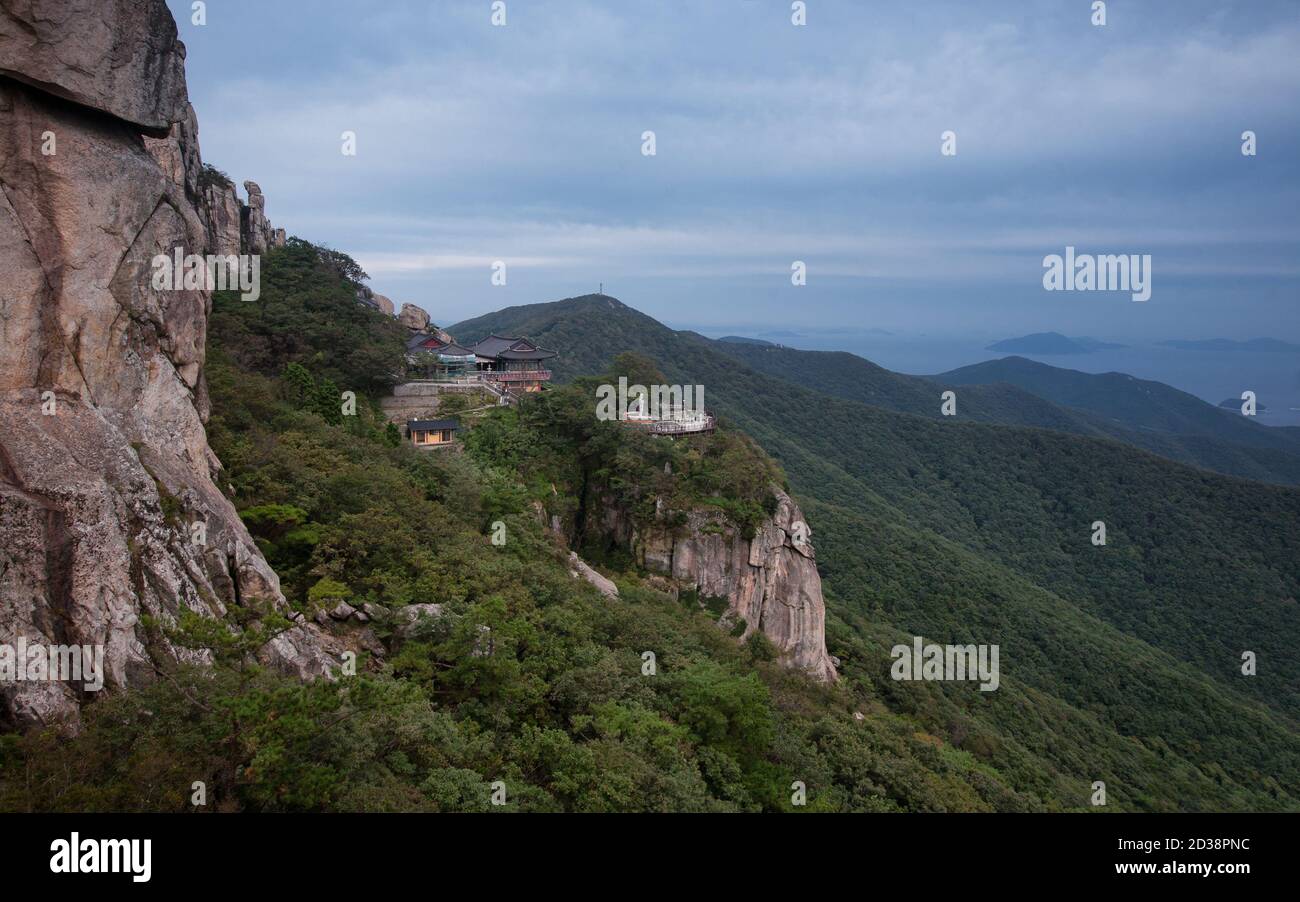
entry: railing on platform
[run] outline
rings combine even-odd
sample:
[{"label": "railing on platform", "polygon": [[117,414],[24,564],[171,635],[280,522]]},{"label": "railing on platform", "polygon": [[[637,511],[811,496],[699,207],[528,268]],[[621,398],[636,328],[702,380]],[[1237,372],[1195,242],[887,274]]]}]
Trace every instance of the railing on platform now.
[{"label": "railing on platform", "polygon": [[515,382],[548,381],[552,378],[552,372],[548,370],[526,370],[494,371],[487,370],[470,373],[452,374],[436,374],[407,378],[407,382],[424,382],[446,384],[480,384],[486,382]]},{"label": "railing on platform", "polygon": [[621,421],[628,427],[639,429],[658,435],[669,435],[701,433],[714,431],[716,424],[715,418],[711,415],[686,419],[644,420],[629,419]]},{"label": "railing on platform", "polygon": [[482,378],[492,381],[516,382],[521,381],[550,381],[552,373],[548,370],[507,370],[503,371],[485,371],[480,374]]}]

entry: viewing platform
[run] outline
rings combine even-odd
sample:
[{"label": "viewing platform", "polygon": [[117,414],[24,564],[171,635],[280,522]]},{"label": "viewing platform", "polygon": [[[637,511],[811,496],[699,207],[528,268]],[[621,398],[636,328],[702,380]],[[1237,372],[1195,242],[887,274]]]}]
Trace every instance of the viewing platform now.
[{"label": "viewing platform", "polygon": [[485,370],[478,373],[479,377],[486,380],[505,382],[540,382],[549,381],[552,377],[551,371],[547,369],[539,369],[537,370],[503,370],[499,371]]},{"label": "viewing platform", "polygon": [[621,421],[625,426],[658,435],[676,435],[714,432],[716,425],[715,416],[706,414],[701,416],[683,418],[655,419],[630,417]]}]

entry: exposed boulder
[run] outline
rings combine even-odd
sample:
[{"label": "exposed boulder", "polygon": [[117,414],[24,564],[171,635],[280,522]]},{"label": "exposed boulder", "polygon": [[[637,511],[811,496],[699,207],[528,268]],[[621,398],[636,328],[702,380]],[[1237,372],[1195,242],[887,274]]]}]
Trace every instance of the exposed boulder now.
[{"label": "exposed boulder", "polygon": [[368,287],[363,285],[357,287],[357,301],[389,316],[394,316],[394,302],[386,296],[377,293]]},{"label": "exposed boulder", "polygon": [[[197,129],[184,95],[183,50],[163,0],[55,3],[2,1],[4,29],[30,18],[33,37],[17,60],[28,70],[25,81],[94,107],[91,112],[21,83],[0,82],[0,643],[103,645],[107,688],[138,684],[172,661],[207,661],[208,652],[184,648],[141,620],[146,614],[167,625],[185,609],[216,618],[235,606],[287,609],[277,579],[214,479],[221,468],[205,437],[204,352],[210,293],[153,288],[151,261],[158,254],[210,252],[209,214],[200,204]],[[15,725],[74,721],[86,694],[68,682],[17,682],[0,685],[0,721]],[[298,625],[269,643],[260,655],[266,662],[305,677],[327,673],[332,661],[322,634],[296,617]],[[97,51],[86,57],[72,43],[38,37],[63,19]],[[133,108],[114,110],[96,99],[92,83]],[[40,136],[47,129],[59,136],[56,154],[43,155]],[[146,148],[141,130],[160,125],[159,141]]]},{"label": "exposed boulder", "polygon": [[398,316],[399,322],[414,332],[423,332],[428,328],[430,320],[429,313],[414,304],[404,303]]},{"label": "exposed boulder", "polygon": [[340,602],[337,606],[329,612],[329,617],[335,620],[343,621],[351,617],[357,613],[357,609],[345,602]]},{"label": "exposed boulder", "polygon": [[584,579],[604,595],[609,598],[618,597],[619,593],[618,589],[614,582],[593,569],[574,552],[570,552],[569,559],[574,577]]},{"label": "exposed boulder", "polygon": [[0,4],[0,73],[49,94],[118,118],[155,137],[165,137],[175,123],[183,119],[188,101],[184,71],[185,47],[178,39],[177,27],[165,4],[156,0],[3,0]]},{"label": "exposed boulder", "polygon": [[443,614],[443,606],[436,603],[420,603],[409,605],[396,610],[395,619],[400,624],[395,632],[399,637],[408,638],[415,634],[418,627],[422,622],[435,621],[441,618]]}]

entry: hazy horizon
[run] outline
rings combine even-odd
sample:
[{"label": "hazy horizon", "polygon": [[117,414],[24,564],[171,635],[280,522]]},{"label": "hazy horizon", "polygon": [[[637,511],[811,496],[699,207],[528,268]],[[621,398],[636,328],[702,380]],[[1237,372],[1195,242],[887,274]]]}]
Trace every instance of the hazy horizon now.
[{"label": "hazy horizon", "polygon": [[[1123,339],[1300,337],[1300,225],[1296,218],[1300,127],[1300,5],[1279,2],[1111,2],[1105,27],[1091,25],[1088,3],[1037,2],[988,8],[953,2],[892,11],[827,0],[809,4],[807,26],[794,27],[788,3],[510,3],[505,27],[490,24],[491,4],[391,2],[380,9],[337,0],[315,4],[310,14],[265,2],[208,4],[206,25],[193,25],[188,1],[171,0],[188,53],[189,89],[201,123],[204,158],[236,179],[260,182],[275,225],[356,256],[381,294],[423,306],[440,322],[454,322],[498,308],[604,291],[665,322],[720,328],[741,320],[781,328],[841,326],[955,333],[979,329],[1014,335],[1042,331]],[[1145,304],[1118,292],[1046,292],[1041,259],[1069,245],[1083,253],[1152,254],[1153,294]],[[791,286],[790,267],[798,259],[808,266],[806,286]],[[1240,135],[1257,131],[1258,156],[1242,156]],[[488,282],[496,259],[508,263],[506,286]],[[941,132],[956,132],[956,156],[941,155]],[[356,156],[341,154],[342,132],[356,132]],[[656,134],[656,156],[641,154],[645,129]]]}]

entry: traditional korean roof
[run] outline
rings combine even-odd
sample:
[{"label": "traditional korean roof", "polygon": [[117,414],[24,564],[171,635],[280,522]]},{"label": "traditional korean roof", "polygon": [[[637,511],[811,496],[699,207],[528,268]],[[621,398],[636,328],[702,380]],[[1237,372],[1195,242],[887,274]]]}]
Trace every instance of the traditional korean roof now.
[{"label": "traditional korean roof", "polygon": [[512,360],[535,360],[548,359],[557,356],[557,352],[537,347],[525,350],[509,349],[497,355],[497,359]]},{"label": "traditional korean roof", "polygon": [[411,420],[407,422],[408,431],[435,431],[447,429],[455,430],[459,428],[459,422],[455,419],[440,419],[436,420]]},{"label": "traditional korean roof", "polygon": [[437,354],[441,357],[462,358],[470,359],[476,357],[475,352],[454,342],[445,342],[435,336],[427,334],[422,334],[413,337],[407,341],[406,347],[409,354],[421,351],[426,351]]},{"label": "traditional korean roof", "polygon": [[500,352],[506,350],[520,339],[493,335],[489,336],[472,345],[472,349],[477,355],[485,357],[496,357]]},{"label": "traditional korean roof", "polygon": [[556,356],[557,352],[539,347],[527,338],[500,336],[494,334],[487,337],[472,346],[473,352],[479,357],[492,359],[523,360],[545,359]]},{"label": "traditional korean roof", "polygon": [[435,336],[428,333],[417,333],[407,340],[405,348],[409,351],[413,351],[426,347],[430,349],[434,349],[443,343]]}]

